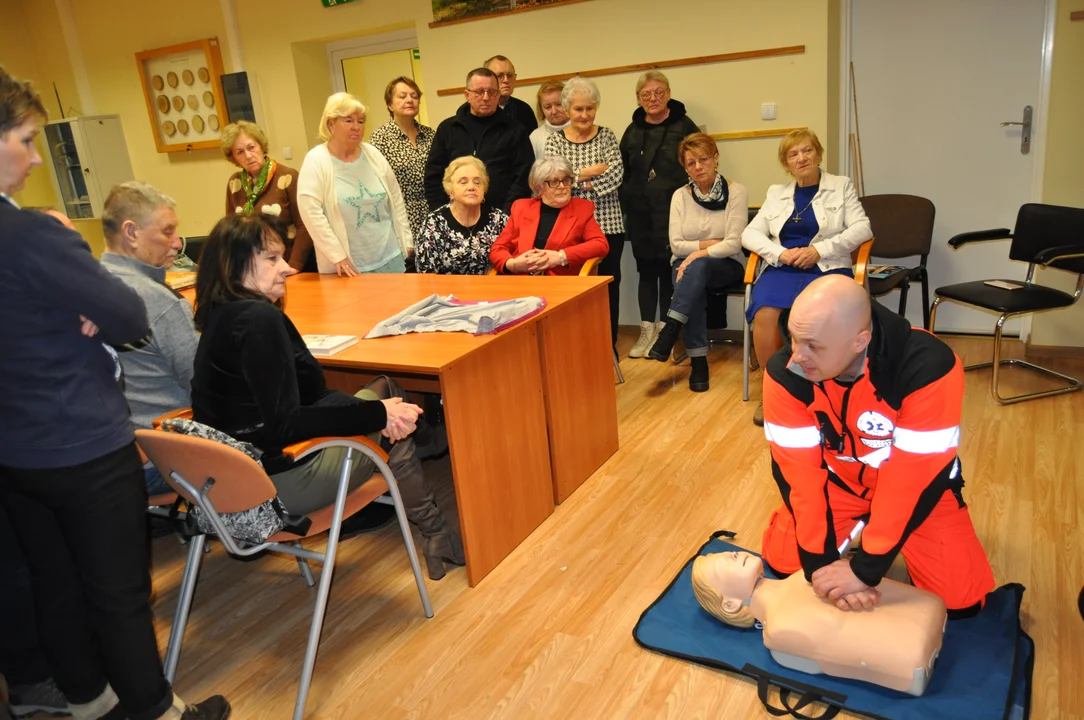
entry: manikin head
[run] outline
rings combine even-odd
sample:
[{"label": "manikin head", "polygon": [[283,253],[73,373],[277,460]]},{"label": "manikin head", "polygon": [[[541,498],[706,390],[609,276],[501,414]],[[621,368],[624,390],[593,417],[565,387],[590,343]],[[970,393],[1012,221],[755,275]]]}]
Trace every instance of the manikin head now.
[{"label": "manikin head", "polygon": [[848,372],[857,373],[863,369],[855,366],[861,359],[871,339],[871,308],[870,299],[865,289],[851,278],[836,274],[815,279],[796,299],[789,315],[788,328],[791,336],[792,362],[801,366],[807,378],[814,382],[823,382]]},{"label": "manikin head", "polygon": [[760,558],[747,552],[732,551],[697,557],[694,561],[692,572],[692,582],[694,594],[702,607],[712,615],[723,622],[733,626],[746,628],[752,626],[755,621],[752,611],[745,603],[749,600],[758,581],[763,574],[763,565]]}]

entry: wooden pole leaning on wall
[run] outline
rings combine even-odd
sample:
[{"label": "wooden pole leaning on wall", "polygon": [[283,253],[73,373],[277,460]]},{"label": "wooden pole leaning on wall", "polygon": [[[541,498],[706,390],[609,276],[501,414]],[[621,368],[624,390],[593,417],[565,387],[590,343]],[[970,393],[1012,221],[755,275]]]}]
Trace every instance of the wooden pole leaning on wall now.
[{"label": "wooden pole leaning on wall", "polygon": [[[798,54],[804,54],[805,45],[792,46],[745,51],[646,63],[642,63],[528,78],[517,79],[517,87],[538,84],[551,81],[563,81],[575,76],[586,77],[598,77],[626,73],[633,73],[679,67]],[[460,87],[437,89],[437,96],[449,96],[463,93],[466,87]]]},{"label": "wooden pole leaning on wall", "polygon": [[855,132],[853,136],[856,174],[852,179],[856,188],[857,194],[861,197],[865,196],[864,175],[864,170],[862,162],[860,132],[857,99],[857,94],[854,71],[854,64],[852,60],[850,64],[850,75],[855,121]]}]

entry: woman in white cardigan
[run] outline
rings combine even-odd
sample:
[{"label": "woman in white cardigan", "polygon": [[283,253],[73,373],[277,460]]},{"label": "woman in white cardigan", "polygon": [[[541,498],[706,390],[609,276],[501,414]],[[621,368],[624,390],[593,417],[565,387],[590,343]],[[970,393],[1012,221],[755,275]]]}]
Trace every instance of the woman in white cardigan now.
[{"label": "woman in white cardigan", "polygon": [[[755,353],[762,366],[783,346],[778,326],[780,312],[791,307],[795,298],[810,282],[824,274],[837,273],[853,276],[851,253],[872,236],[871,227],[850,178],[832,175],[819,169],[824,147],[812,131],[805,129],[791,132],[781,140],[778,157],[785,170],[795,178],[794,182],[771,186],[757,215],[742,233],[742,246],[762,257],[768,265],[754,283],[746,320],[751,323]],[[762,404],[754,413],[754,422],[759,425],[763,422]]]},{"label": "woman in white cardigan", "polygon": [[402,193],[390,165],[375,147],[362,141],[366,115],[366,107],[350,94],[343,92],[329,96],[320,122],[319,135],[325,142],[309,151],[301,167],[298,186],[298,205],[313,241],[319,272],[351,276],[361,273],[405,273],[405,259],[413,255],[413,241]]}]

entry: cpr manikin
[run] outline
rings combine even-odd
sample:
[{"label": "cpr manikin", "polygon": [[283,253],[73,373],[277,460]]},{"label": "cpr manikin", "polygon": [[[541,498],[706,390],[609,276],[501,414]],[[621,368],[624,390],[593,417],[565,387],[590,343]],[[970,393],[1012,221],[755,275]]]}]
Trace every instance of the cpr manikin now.
[{"label": "cpr manikin", "polygon": [[761,559],[747,552],[726,552],[697,557],[693,563],[692,582],[695,596],[702,607],[719,620],[737,627],[751,627],[756,620],[763,624],[763,642],[778,664],[803,672],[856,679],[917,696],[922,695],[929,682],[936,657],[940,651],[946,619],[946,606],[936,594],[884,578],[878,586],[881,598],[872,610],[843,611],[827,600],[818,597],[800,572],[780,581],[764,577]]}]

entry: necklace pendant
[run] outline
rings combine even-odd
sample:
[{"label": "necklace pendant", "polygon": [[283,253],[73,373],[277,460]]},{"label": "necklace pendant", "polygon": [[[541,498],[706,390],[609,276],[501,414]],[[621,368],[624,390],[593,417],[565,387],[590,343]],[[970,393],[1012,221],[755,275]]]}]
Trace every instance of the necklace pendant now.
[{"label": "necklace pendant", "polygon": [[800,215],[796,215],[790,219],[790,222],[796,223],[800,223],[801,221],[801,217]]}]

